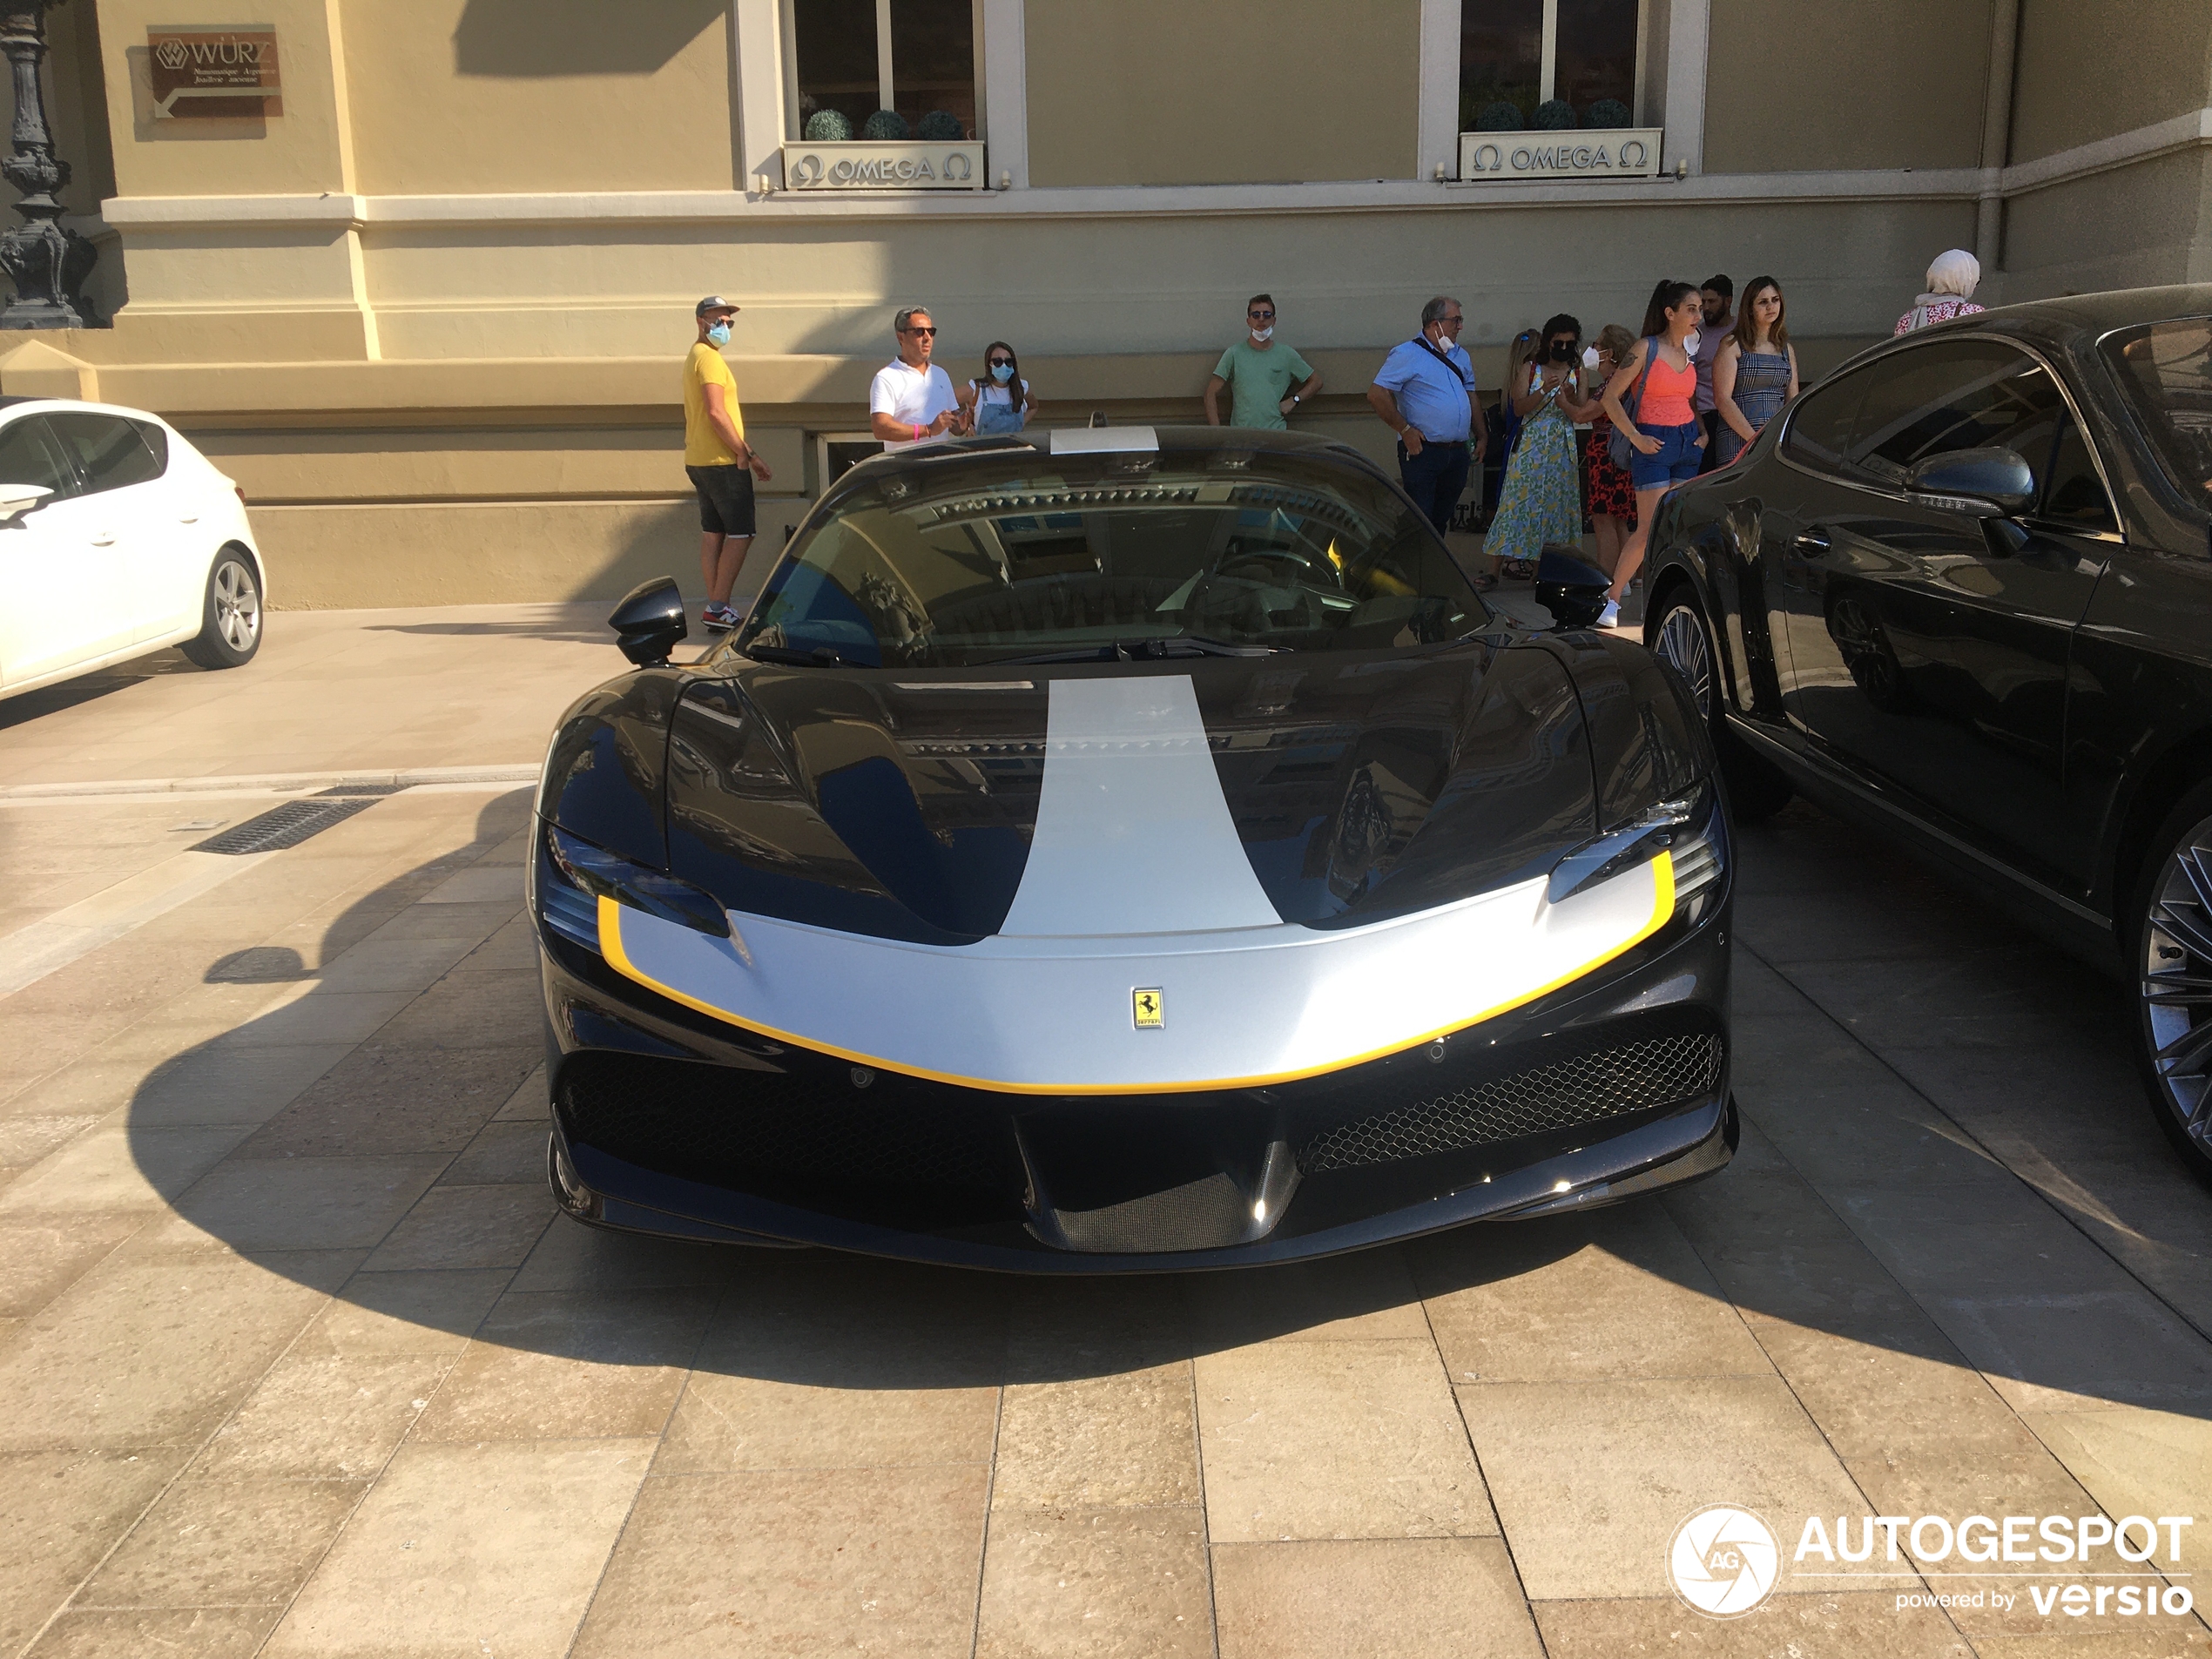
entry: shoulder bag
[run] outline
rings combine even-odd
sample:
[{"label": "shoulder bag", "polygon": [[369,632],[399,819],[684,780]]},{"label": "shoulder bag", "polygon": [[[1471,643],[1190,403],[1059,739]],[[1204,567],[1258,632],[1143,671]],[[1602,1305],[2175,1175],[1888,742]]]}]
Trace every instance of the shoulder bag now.
[{"label": "shoulder bag", "polygon": [[[1615,467],[1624,472],[1630,470],[1631,460],[1635,452],[1624,433],[1616,428],[1608,436],[1607,456]],[[1640,420],[1642,391],[1656,354],[1656,344],[1655,337],[1645,337],[1645,361],[1633,391],[1635,404],[1625,410],[1632,423]]]}]

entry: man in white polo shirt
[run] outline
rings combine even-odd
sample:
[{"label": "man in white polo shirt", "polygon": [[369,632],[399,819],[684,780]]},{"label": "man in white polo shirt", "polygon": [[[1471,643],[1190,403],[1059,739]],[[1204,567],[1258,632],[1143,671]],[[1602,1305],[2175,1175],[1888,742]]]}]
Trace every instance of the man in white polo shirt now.
[{"label": "man in white polo shirt", "polygon": [[926,307],[908,307],[896,313],[894,329],[898,342],[898,356],[873,376],[870,396],[871,431],[886,442],[887,452],[950,432],[960,434],[968,428],[949,377],[931,361],[936,330]]}]

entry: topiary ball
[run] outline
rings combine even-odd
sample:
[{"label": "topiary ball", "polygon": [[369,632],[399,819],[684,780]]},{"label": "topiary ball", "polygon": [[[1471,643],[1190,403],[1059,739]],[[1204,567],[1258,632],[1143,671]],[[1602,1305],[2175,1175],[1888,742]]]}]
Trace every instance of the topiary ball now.
[{"label": "topiary ball", "polygon": [[1534,113],[1532,125],[1538,130],[1557,131],[1573,129],[1577,125],[1577,118],[1572,106],[1563,100],[1554,98],[1540,104]]},{"label": "topiary ball", "polygon": [[1518,106],[1511,102],[1501,100],[1485,105],[1477,117],[1476,130],[1486,132],[1506,132],[1521,130],[1523,125],[1522,115]]},{"label": "topiary ball", "polygon": [[821,109],[811,115],[804,125],[803,136],[806,141],[819,143],[850,141],[853,136],[851,122],[842,112],[833,109]]},{"label": "topiary ball", "polygon": [[1627,105],[1617,99],[1607,98],[1595,101],[1582,115],[1582,126],[1593,129],[1625,129],[1630,125],[1633,118],[1632,112]]},{"label": "topiary ball", "polygon": [[966,138],[965,130],[957,118],[944,111],[932,111],[923,116],[915,129],[915,136],[923,140],[935,142],[958,142]]},{"label": "topiary ball", "polygon": [[862,129],[862,138],[870,141],[903,141],[911,138],[911,129],[904,117],[893,110],[879,110],[868,117]]}]

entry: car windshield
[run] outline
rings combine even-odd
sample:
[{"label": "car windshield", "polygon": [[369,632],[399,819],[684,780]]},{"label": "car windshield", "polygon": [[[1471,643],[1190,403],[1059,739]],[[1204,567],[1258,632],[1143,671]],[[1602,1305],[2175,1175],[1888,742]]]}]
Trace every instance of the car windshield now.
[{"label": "car windshield", "polygon": [[2198,504],[2212,510],[2212,318],[2197,317],[2168,320],[2116,334],[2102,342],[2104,350],[2170,477]]},{"label": "car windshield", "polygon": [[1455,639],[1484,628],[1491,616],[1426,523],[1397,492],[1355,462],[1258,447],[1055,455],[1028,448],[914,460],[856,475],[780,562],[737,644],[755,657],[873,666],[958,666],[1014,661],[1412,648]]}]

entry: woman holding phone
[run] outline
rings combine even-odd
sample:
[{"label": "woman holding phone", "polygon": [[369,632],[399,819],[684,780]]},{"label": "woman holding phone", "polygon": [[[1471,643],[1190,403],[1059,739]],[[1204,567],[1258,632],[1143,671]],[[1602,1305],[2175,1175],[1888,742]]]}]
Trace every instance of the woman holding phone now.
[{"label": "woman holding phone", "polygon": [[1666,280],[1657,286],[1647,307],[1643,333],[1604,391],[1601,403],[1607,416],[1630,448],[1629,469],[1635,493],[1636,527],[1624,545],[1597,626],[1608,628],[1619,623],[1619,603],[1642,563],[1653,515],[1666,492],[1697,476],[1706,439],[1691,402],[1696,388],[1696,337],[1703,313],[1700,290],[1687,282]]}]

